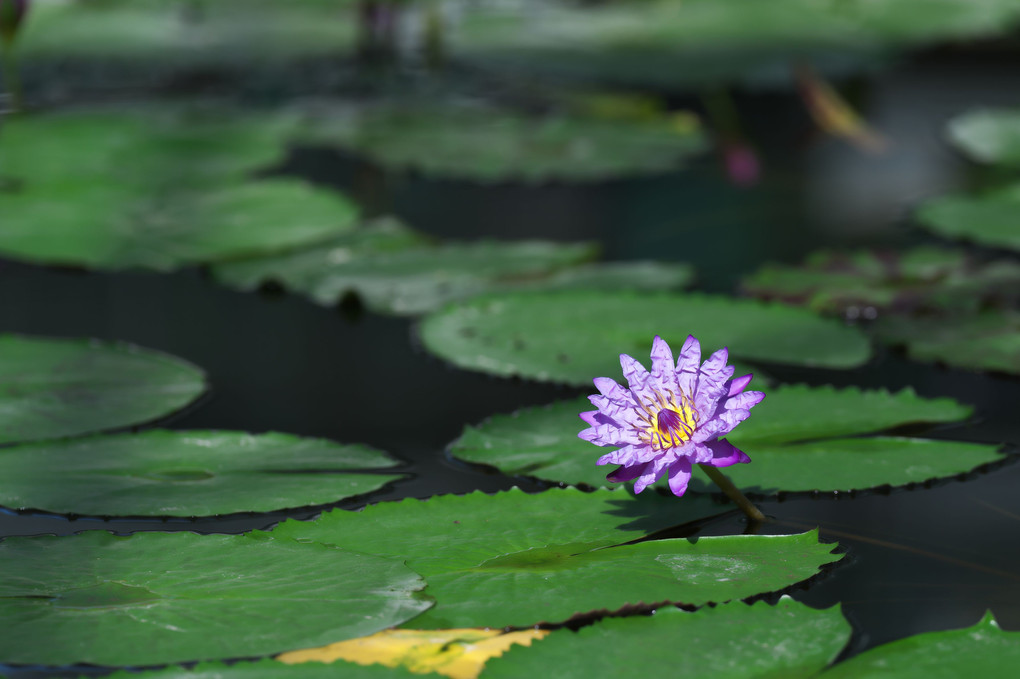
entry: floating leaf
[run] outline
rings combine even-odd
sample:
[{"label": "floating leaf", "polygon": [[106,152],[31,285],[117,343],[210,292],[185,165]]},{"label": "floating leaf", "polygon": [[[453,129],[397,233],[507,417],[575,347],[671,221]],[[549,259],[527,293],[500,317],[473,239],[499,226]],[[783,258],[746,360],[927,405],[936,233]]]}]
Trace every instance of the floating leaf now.
[{"label": "floating leaf", "polygon": [[866,339],[857,330],[818,317],[807,311],[781,305],[703,295],[636,294],[580,291],[576,292],[511,294],[479,298],[452,305],[426,317],[419,330],[427,349],[458,366],[504,376],[518,375],[535,379],[589,385],[594,377],[619,374],[618,354],[647,355],[652,337],[657,334],[678,346],[689,333],[697,336],[705,347],[728,346],[732,356],[750,361],[771,361],[813,366],[845,368],[863,364],[871,353]]},{"label": "floating leaf", "polygon": [[325,112],[310,120],[304,139],[318,143],[328,143],[355,151],[386,167],[413,169],[427,174],[487,181],[546,181],[550,180],[597,181],[623,175],[670,171],[682,165],[684,160],[706,149],[706,141],[697,123],[685,117],[681,123],[628,121],[558,115],[527,116],[489,106],[381,104],[360,109],[350,108]]},{"label": "floating leaf", "polygon": [[400,629],[383,631],[371,636],[331,644],[321,648],[292,651],[281,655],[276,659],[289,664],[315,662],[331,663],[339,659],[366,665],[381,664],[390,667],[405,667],[418,674],[436,673],[454,679],[475,679],[489,659],[500,656],[515,645],[528,646],[534,641],[546,637],[550,632],[536,629],[507,632],[488,629],[466,628],[442,630],[422,630]]},{"label": "floating leaf", "polygon": [[67,537],[6,538],[0,546],[0,615],[7,625],[0,641],[0,656],[8,663],[58,665],[85,663],[104,665],[149,665],[193,660],[257,656],[367,635],[407,620],[430,605],[416,594],[425,583],[399,561],[319,546],[241,536],[201,535],[190,533],[138,533],[126,538],[99,531],[91,531]]},{"label": "floating leaf", "polygon": [[[490,497],[480,493],[373,505],[358,513],[333,511],[312,522],[285,521],[271,533],[276,537],[318,542],[385,556],[398,556],[428,580],[427,592],[437,600],[436,609],[414,619],[413,628],[525,626],[542,621],[562,621],[578,613],[599,609],[617,610],[628,604],[680,601],[695,604],[739,598],[783,588],[813,575],[820,566],[840,558],[829,553],[832,546],[818,543],[816,534],[663,540],[620,545],[649,532],[702,517],[714,510],[703,500],[675,502],[655,494],[634,498],[624,492],[603,490],[588,494],[571,489],[552,489],[534,496],[515,490]],[[722,577],[721,563],[740,578]]]},{"label": "floating leaf", "polygon": [[340,660],[327,664],[311,662],[291,666],[275,660],[266,659],[255,662],[240,661],[228,664],[216,662],[200,662],[192,668],[174,666],[163,669],[148,671],[125,670],[106,675],[111,679],[337,679],[421,679],[421,675],[399,667],[393,668],[380,665],[365,666]]},{"label": "floating leaf", "polygon": [[502,657],[488,662],[484,678],[542,676],[554,667],[556,676],[571,679],[595,676],[630,676],[638,664],[642,676],[647,678],[790,677],[812,677],[835,658],[849,640],[851,629],[836,607],[823,610],[813,609],[784,596],[775,606],[760,601],[752,605],[734,603],[688,612],[672,607],[658,608],[653,615],[605,619],[575,631],[563,630],[553,632],[548,638],[529,647],[514,648]]},{"label": "floating leaf", "polygon": [[1020,164],[1020,111],[1007,109],[1003,110],[977,110],[966,113],[951,120],[948,126],[948,134],[950,141],[973,160],[985,163],[1015,166]]},{"label": "floating leaf", "polygon": [[[897,393],[791,385],[768,390],[765,400],[726,438],[752,456],[753,464],[732,466],[726,471],[740,487],[760,492],[859,489],[888,484],[899,485],[952,475],[1001,459],[994,446],[959,442],[884,438],[839,439],[835,438],[874,432],[916,422],[948,422],[966,418],[972,410],[949,399],[922,399],[908,389]],[[451,454],[458,459],[492,466],[507,474],[531,476],[550,481],[599,487],[612,485],[604,478],[615,467],[595,465],[596,458],[605,451],[576,437],[584,426],[577,414],[592,409],[585,396],[507,415],[494,416],[477,427],[469,427],[450,447]],[[693,488],[703,491],[715,488],[695,474]],[[805,442],[823,437],[831,440]]]},{"label": "floating leaf", "polygon": [[1020,375],[1020,313],[1012,311],[996,311],[990,310],[978,314],[945,318],[884,318],[877,326],[878,334],[889,343],[905,345],[909,356],[915,360],[940,362],[951,366],[979,370],[994,370]]},{"label": "floating leaf", "polygon": [[1020,207],[1020,184],[975,197],[963,195],[950,195],[937,198],[923,205],[917,214],[917,218],[923,226],[943,237],[972,241],[980,245],[1020,251],[1020,231],[1016,224],[1016,215]]},{"label": "floating leaf", "polygon": [[256,435],[223,431],[152,431],[142,433],[94,437],[23,445],[0,450],[0,505],[18,509],[26,508],[81,515],[192,516],[265,511],[329,503],[375,490],[401,476],[364,473],[365,469],[389,467],[398,463],[386,454],[358,445],[342,445],[330,441],[273,433]]},{"label": "floating leaf", "polygon": [[201,370],[177,358],[125,344],[110,344],[91,341],[36,338],[0,334],[0,444],[70,436],[144,423],[170,414],[184,407],[205,391],[205,378]]},{"label": "floating leaf", "polygon": [[1006,259],[982,265],[964,251],[940,248],[922,247],[899,253],[824,251],[813,253],[802,266],[766,265],[743,281],[742,290],[757,297],[805,305],[816,311],[842,313],[850,317],[868,315],[871,310],[881,310],[917,312],[945,309],[972,311],[987,303],[1009,304],[1020,297],[1020,265]]},{"label": "floating leaf", "polygon": [[1001,630],[992,613],[988,612],[976,625],[967,628],[924,633],[902,639],[870,649],[834,666],[819,676],[828,678],[876,676],[907,679],[937,676],[1011,676],[1020,662],[1020,633]]}]

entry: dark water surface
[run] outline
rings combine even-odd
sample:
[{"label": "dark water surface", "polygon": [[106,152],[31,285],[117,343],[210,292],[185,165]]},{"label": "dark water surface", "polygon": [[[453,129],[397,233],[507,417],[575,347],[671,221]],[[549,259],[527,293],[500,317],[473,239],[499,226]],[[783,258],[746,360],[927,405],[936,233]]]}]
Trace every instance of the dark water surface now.
[{"label": "dark water surface", "polygon": [[[733,292],[740,277],[766,261],[795,262],[817,247],[905,246],[932,240],[908,224],[908,209],[923,197],[975,184],[977,173],[940,139],[946,117],[977,106],[1018,103],[1020,70],[942,55],[901,65],[865,84],[859,103],[866,116],[892,143],[886,154],[872,157],[816,132],[793,94],[745,94],[738,98],[747,132],[761,153],[765,174],[760,186],[743,190],[730,185],[713,157],[669,175],[582,186],[485,186],[404,176],[384,178],[335,153],[297,148],[283,169],[358,193],[375,212],[392,211],[426,233],[464,239],[484,237],[599,240],[608,259],[652,258],[694,262],[704,291]],[[167,275],[140,273],[106,274],[0,262],[0,331],[128,341],[183,357],[207,370],[213,391],[204,401],[166,423],[168,427],[279,431],[371,445],[398,455],[410,477],[368,497],[372,500],[510,488],[541,489],[541,484],[490,473],[446,460],[444,447],[468,425],[496,413],[573,396],[581,391],[454,370],[417,348],[412,321],[322,307],[285,293],[242,294],[223,289],[198,269]],[[816,607],[841,603],[856,632],[848,653],[915,633],[971,625],[990,607],[1004,628],[1020,630],[1020,466],[1009,460],[992,468],[929,487],[846,495],[793,495],[761,502],[761,509],[775,520],[762,530],[781,534],[820,526],[822,540],[839,542],[849,556],[793,596]],[[914,364],[880,346],[872,363],[852,372],[771,367],[770,374],[783,381],[896,388],[912,385],[922,396],[949,396],[977,407],[972,422],[922,431],[929,436],[1014,444],[1020,442],[1020,380]],[[190,521],[72,519],[34,514],[0,513],[0,535],[68,534],[87,529],[235,532],[272,525],[283,515],[313,517],[315,509]],[[733,512],[705,526],[703,534],[742,532],[743,520]]]}]

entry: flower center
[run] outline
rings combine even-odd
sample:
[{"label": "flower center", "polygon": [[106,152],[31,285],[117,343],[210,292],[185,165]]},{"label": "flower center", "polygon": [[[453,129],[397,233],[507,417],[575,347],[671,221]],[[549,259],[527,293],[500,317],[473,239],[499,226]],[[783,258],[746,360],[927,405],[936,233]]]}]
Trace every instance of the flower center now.
[{"label": "flower center", "polygon": [[675,398],[665,399],[660,398],[658,402],[653,409],[646,409],[650,416],[654,413],[653,417],[645,419],[649,425],[645,432],[648,437],[648,442],[657,449],[665,449],[680,446],[689,441],[698,425],[698,416],[689,399],[681,397],[681,403],[677,404]]}]

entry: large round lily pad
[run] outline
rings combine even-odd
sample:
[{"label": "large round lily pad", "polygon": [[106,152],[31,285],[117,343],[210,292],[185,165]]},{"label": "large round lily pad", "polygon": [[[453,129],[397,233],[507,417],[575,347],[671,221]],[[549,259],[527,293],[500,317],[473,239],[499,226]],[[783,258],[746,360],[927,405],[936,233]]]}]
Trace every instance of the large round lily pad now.
[{"label": "large round lily pad", "polygon": [[637,663],[642,676],[650,679],[682,677],[693,679],[788,677],[812,677],[836,657],[849,640],[851,629],[836,607],[823,610],[813,609],[784,596],[775,606],[760,601],[750,606],[738,602],[691,612],[671,607],[658,608],[653,615],[605,619],[575,631],[560,630],[528,647],[513,647],[501,657],[489,661],[482,676],[486,678],[540,676],[556,667],[556,675],[565,679],[586,679],[593,676],[631,676]]},{"label": "large round lily pad", "polygon": [[365,155],[384,167],[412,169],[431,175],[487,181],[543,181],[554,180],[593,181],[640,173],[670,171],[706,148],[706,140],[694,117],[684,116],[663,121],[629,121],[565,115],[525,115],[489,106],[381,104],[360,109],[333,110],[312,119],[303,138],[316,143],[327,143]]},{"label": "large round lily pad", "polygon": [[819,317],[808,311],[780,305],[703,295],[641,294],[578,291],[551,293],[519,293],[485,297],[454,304],[426,317],[419,327],[422,340],[429,350],[458,366],[504,376],[517,375],[542,380],[588,385],[594,377],[619,375],[618,355],[647,356],[655,334],[679,346],[688,334],[696,335],[705,347],[729,346],[731,356],[750,361],[770,361],[820,367],[847,368],[863,364],[871,354],[868,342],[858,330]]},{"label": "large round lily pad", "polygon": [[1016,225],[1016,215],[1020,205],[1020,184],[978,196],[950,195],[936,198],[922,206],[917,215],[921,225],[943,237],[972,241],[981,245],[1016,251],[1020,251],[1020,231]]},{"label": "large round lily pad", "polygon": [[376,490],[400,475],[367,473],[369,469],[395,466],[396,461],[384,453],[359,445],[342,445],[330,441],[273,433],[257,435],[225,431],[151,431],[29,444],[0,450],[0,476],[6,480],[0,489],[0,505],[17,509],[27,508],[80,515],[189,516],[271,511],[292,507],[324,504]]},{"label": "large round lily pad", "polygon": [[370,634],[412,618],[430,604],[417,594],[425,583],[398,560],[319,546],[245,536],[198,535],[191,533],[141,533],[122,538],[99,530],[68,537],[9,538],[0,543],[0,616],[5,622],[5,633],[0,640],[0,656],[8,663],[58,665],[85,663],[104,665],[147,665],[194,660],[257,656]]},{"label": "large round lily pad", "polygon": [[410,623],[416,628],[524,626],[544,621],[555,622],[595,609],[617,610],[629,604],[675,601],[696,604],[746,597],[783,588],[814,575],[819,567],[841,557],[830,553],[831,545],[819,544],[816,533],[786,536],[743,536],[661,540],[622,544],[667,525],[684,523],[714,510],[703,498],[677,500],[652,494],[635,498],[622,491],[603,490],[588,494],[572,489],[554,489],[532,496],[517,490],[487,496],[480,493],[373,505],[358,513],[333,511],[312,522],[286,521],[272,532],[272,536],[324,543],[382,556],[398,556],[428,580],[427,593],[436,599],[436,607]]},{"label": "large round lily pad", "polygon": [[924,361],[934,361],[961,368],[999,371],[1020,375],[1020,313],[1013,311],[987,310],[976,314],[954,317],[912,318],[883,318],[877,327],[878,334],[888,342],[905,346],[911,358]]},{"label": "large round lily pad", "polygon": [[170,414],[186,406],[206,390],[205,377],[201,370],[177,358],[125,344],[113,344],[82,340],[50,339],[0,335],[0,444],[63,437],[144,423]]},{"label": "large round lily pad", "polygon": [[[887,437],[847,438],[916,422],[949,422],[966,418],[972,410],[949,399],[921,399],[909,389],[896,393],[795,385],[768,390],[765,400],[726,438],[750,455],[753,463],[727,468],[726,472],[742,489],[760,492],[858,489],[884,485],[902,485],[967,472],[975,467],[1002,459],[995,445]],[[577,414],[592,409],[586,397],[493,417],[476,427],[469,427],[449,448],[457,459],[493,466],[505,473],[565,483],[610,486],[605,477],[614,467],[595,465],[596,458],[606,451],[576,437],[584,426]],[[716,488],[696,473],[691,488],[704,491]]]}]

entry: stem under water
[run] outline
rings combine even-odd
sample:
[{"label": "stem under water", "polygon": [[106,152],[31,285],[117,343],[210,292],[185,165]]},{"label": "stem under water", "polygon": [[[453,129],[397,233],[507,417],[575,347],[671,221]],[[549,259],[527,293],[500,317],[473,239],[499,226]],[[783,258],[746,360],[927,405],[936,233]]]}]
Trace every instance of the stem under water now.
[{"label": "stem under water", "polygon": [[22,91],[18,67],[13,48],[8,44],[3,44],[0,48],[0,66],[2,70],[5,87],[9,95],[11,112],[16,113],[22,112],[23,108],[23,102]]},{"label": "stem under water", "polygon": [[732,501],[739,507],[752,522],[762,523],[766,520],[765,516],[754,504],[750,502],[732,482],[732,481],[715,467],[707,465],[698,465],[706,474],[727,496]]}]

